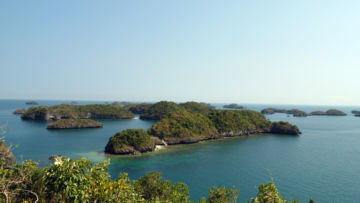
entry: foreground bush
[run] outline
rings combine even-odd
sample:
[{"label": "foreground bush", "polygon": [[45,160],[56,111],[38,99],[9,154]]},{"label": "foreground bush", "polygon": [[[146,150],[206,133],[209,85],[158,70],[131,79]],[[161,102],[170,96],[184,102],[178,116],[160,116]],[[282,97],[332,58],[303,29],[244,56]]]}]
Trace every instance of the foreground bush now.
[{"label": "foreground bush", "polygon": [[[76,160],[64,159],[60,157],[56,157],[54,163],[42,168],[37,167],[37,163],[30,161],[26,161],[11,168],[4,168],[6,162],[3,158],[0,163],[0,202],[99,202],[140,203],[144,202],[175,203],[192,203],[189,199],[190,194],[188,186],[183,183],[174,183],[169,180],[162,180],[162,173],[152,172],[147,174],[139,179],[132,182],[128,177],[126,173],[121,174],[117,180],[111,180],[108,171],[109,161],[97,163],[92,162],[84,158]],[[214,187],[209,189],[208,198],[202,198],[198,203],[233,203],[237,202],[238,194],[238,190],[224,187]],[[282,198],[274,184],[272,182],[260,186],[258,195],[250,201],[253,203],[291,203]]]}]

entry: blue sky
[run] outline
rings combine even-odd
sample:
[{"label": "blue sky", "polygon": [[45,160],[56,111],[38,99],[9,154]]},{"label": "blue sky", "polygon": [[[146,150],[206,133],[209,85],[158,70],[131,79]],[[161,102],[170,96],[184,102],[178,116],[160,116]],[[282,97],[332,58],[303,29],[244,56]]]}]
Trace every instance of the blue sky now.
[{"label": "blue sky", "polygon": [[0,1],[0,67],[1,71],[0,90],[0,98],[23,99],[105,100],[156,101],[162,100],[189,101],[284,104],[360,105],[359,81],[360,71],[360,1],[305,0],[301,1],[279,0],[214,1],[210,0],[187,0],[175,1],[171,0],[85,1],[29,1]]}]

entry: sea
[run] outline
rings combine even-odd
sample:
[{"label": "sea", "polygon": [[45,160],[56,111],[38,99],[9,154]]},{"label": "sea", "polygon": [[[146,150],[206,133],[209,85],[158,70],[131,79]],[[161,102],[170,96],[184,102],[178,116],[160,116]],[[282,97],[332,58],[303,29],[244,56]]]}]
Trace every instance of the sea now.
[{"label": "sea", "polygon": [[[279,113],[265,116],[272,121],[287,121],[298,126],[303,133],[299,136],[275,135],[271,134],[219,139],[192,144],[173,146],[150,153],[132,156],[106,155],[103,151],[109,137],[122,130],[133,128],[149,129],[156,121],[141,120],[138,116],[134,119],[114,120],[100,120],[103,124],[103,128],[87,129],[46,130],[47,122],[21,120],[20,116],[12,114],[15,109],[32,107],[25,104],[26,100],[0,100],[0,125],[7,127],[7,133],[3,136],[7,144],[14,147],[13,151],[18,163],[28,159],[38,162],[41,167],[51,164],[47,157],[54,155],[64,155],[73,159],[84,157],[97,162],[109,159],[111,163],[108,170],[112,178],[116,179],[120,173],[126,172],[133,181],[151,171],[158,171],[162,173],[164,179],[186,183],[190,189],[191,200],[198,200],[202,197],[207,195],[208,189],[214,186],[224,186],[239,189],[239,202],[244,202],[257,195],[259,185],[271,181],[275,183],[284,199],[291,200],[296,199],[306,203],[311,198],[319,202],[360,202],[360,117],[356,117],[351,114],[351,110],[360,110],[360,107],[344,106],[265,105],[243,104],[246,109],[259,111],[264,108],[270,107],[290,109],[295,108],[308,112],[335,108],[347,113],[347,116],[325,116],[295,117]],[[53,105],[72,102],[70,101],[51,101],[39,100],[39,105]],[[104,103],[105,102],[79,101],[78,104]],[[220,109],[225,104],[211,104]]]}]

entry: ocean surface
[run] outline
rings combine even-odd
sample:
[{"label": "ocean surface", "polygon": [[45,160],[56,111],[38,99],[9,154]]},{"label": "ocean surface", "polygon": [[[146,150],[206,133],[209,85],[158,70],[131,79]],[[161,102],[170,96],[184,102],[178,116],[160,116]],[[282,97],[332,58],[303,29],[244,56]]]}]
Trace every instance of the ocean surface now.
[{"label": "ocean surface", "polygon": [[[20,116],[11,114],[15,109],[31,107],[21,100],[0,100],[0,125],[8,125],[8,132],[5,136],[6,143],[17,146],[13,152],[19,162],[29,159],[39,162],[40,167],[49,164],[48,157],[52,155],[64,155],[71,158],[85,157],[93,161],[111,160],[109,171],[114,179],[122,172],[127,172],[132,179],[136,179],[151,171],[159,171],[163,173],[165,179],[169,179],[175,182],[185,182],[190,188],[192,200],[199,200],[202,196],[206,196],[209,187],[216,186],[232,186],[240,190],[239,202],[244,202],[257,195],[257,187],[262,183],[267,183],[273,179],[283,197],[289,200],[297,199],[305,203],[311,197],[318,202],[359,202],[360,196],[360,117],[355,117],[351,114],[351,110],[360,110],[360,107],[332,106],[299,106],[269,105],[243,105],[248,109],[259,111],[265,107],[296,108],[308,112],[336,108],[349,114],[347,116],[333,117],[329,116],[297,117],[288,116],[284,114],[277,114],[266,116],[270,121],[288,121],[299,126],[303,134],[299,136],[269,135],[259,135],[246,137],[228,138],[186,145],[179,145],[151,153],[135,156],[117,156],[105,155],[103,151],[109,137],[122,130],[130,128],[140,128],[147,129],[156,122],[138,119],[114,120],[101,120],[104,124],[103,128],[93,129],[63,130],[46,130],[47,123],[38,121],[22,121]],[[40,105],[52,105],[71,102],[69,101],[38,101]],[[79,104],[100,103],[105,102],[78,102]],[[224,104],[212,104],[220,108]]]}]

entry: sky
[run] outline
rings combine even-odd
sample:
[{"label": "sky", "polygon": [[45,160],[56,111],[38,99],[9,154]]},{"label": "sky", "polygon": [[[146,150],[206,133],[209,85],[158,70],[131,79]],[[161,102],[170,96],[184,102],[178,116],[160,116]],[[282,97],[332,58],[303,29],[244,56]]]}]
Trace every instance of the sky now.
[{"label": "sky", "polygon": [[221,0],[112,0],[103,1],[81,0],[43,1],[16,0],[12,1],[0,1],[0,99],[100,100],[105,101],[156,101],[165,100],[181,102],[186,101],[215,102],[249,104],[360,105],[360,79],[360,1],[308,0],[297,1],[291,0]]}]

